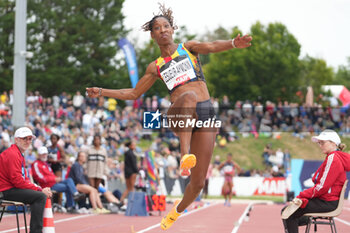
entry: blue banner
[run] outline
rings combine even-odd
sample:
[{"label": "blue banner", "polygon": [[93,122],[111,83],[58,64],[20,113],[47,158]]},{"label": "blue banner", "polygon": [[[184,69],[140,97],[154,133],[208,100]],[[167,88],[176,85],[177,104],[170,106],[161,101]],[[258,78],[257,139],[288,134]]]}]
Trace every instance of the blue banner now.
[{"label": "blue banner", "polygon": [[135,88],[136,85],[138,81],[138,73],[136,57],[135,51],[131,43],[125,38],[121,38],[118,42],[119,47],[122,49],[125,55],[129,73],[130,80],[133,88]]}]

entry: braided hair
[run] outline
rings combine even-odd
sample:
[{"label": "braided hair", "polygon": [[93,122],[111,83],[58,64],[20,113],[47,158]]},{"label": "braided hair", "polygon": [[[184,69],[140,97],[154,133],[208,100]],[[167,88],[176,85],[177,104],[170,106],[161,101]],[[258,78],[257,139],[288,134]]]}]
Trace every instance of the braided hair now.
[{"label": "braided hair", "polygon": [[158,3],[160,12],[156,15],[149,21],[144,24],[141,28],[144,31],[152,31],[155,20],[160,17],[167,19],[173,29],[175,30],[178,28],[174,23],[173,10],[172,12],[171,8],[166,8],[164,4],[162,4]]}]

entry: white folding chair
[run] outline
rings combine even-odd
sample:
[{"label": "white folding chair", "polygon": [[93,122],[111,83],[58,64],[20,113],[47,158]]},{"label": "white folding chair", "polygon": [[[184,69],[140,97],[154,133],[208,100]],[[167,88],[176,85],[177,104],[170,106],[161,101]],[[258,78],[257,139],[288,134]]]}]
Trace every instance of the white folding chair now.
[{"label": "white folding chair", "polygon": [[336,209],[330,212],[322,213],[308,213],[303,215],[308,217],[308,223],[306,228],[305,233],[309,233],[310,231],[311,225],[314,224],[314,231],[317,232],[317,225],[330,225],[332,233],[337,233],[335,224],[334,217],[337,217],[342,212],[346,187],[347,187],[348,180],[346,180],[343,186],[342,190],[340,194],[338,206]]}]

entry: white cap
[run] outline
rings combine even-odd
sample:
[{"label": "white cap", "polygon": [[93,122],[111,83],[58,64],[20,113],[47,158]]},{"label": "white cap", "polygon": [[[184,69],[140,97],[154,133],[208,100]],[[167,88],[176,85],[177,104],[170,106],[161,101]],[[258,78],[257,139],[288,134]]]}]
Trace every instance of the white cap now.
[{"label": "white cap", "polygon": [[334,142],[338,147],[341,142],[341,140],[337,133],[335,131],[328,129],[327,129],[322,132],[321,132],[319,136],[316,136],[312,137],[312,141],[314,142],[323,141],[330,141]]},{"label": "white cap", "polygon": [[48,154],[48,149],[44,146],[40,147],[38,150],[38,154],[41,154],[39,155],[44,154]]},{"label": "white cap", "polygon": [[35,137],[32,132],[28,127],[20,127],[22,128],[18,128],[15,132],[15,133],[14,137],[17,138],[23,138],[28,136],[32,136],[34,139]]}]

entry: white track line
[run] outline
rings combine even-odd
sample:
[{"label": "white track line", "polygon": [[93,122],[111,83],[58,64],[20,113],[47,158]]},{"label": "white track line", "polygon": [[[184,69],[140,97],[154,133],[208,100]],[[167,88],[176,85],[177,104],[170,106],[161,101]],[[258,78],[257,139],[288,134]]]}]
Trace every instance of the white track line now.
[{"label": "white track line", "polygon": [[[92,216],[94,216],[94,214],[88,214],[86,215],[82,215],[69,218],[62,219],[54,221],[54,225],[56,223],[58,223],[74,220],[87,217]],[[13,229],[6,230],[4,231],[0,231],[0,233],[5,233],[10,232],[17,231],[17,228],[13,228]],[[20,230],[26,229],[25,228],[25,227],[21,227]],[[29,225],[27,227],[29,230]],[[27,220],[28,222],[28,219]]]},{"label": "white track line", "polygon": [[[213,204],[212,204],[196,209],[181,215],[180,216],[179,218],[181,218],[197,212],[205,209],[219,204],[220,203],[215,203]],[[145,229],[144,229],[136,232],[139,233],[143,233],[153,229],[157,227],[160,227],[160,223],[153,225]]]},{"label": "white track line", "polygon": [[245,210],[239,219],[238,222],[235,223],[235,227],[233,229],[231,233],[237,233],[238,230],[245,217],[246,217],[251,208],[254,203],[250,203],[246,208]]},{"label": "white track line", "polygon": [[350,226],[350,222],[344,220],[337,217],[334,219],[340,222],[349,226]]}]

